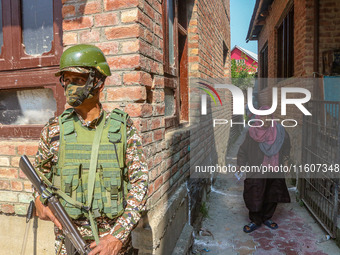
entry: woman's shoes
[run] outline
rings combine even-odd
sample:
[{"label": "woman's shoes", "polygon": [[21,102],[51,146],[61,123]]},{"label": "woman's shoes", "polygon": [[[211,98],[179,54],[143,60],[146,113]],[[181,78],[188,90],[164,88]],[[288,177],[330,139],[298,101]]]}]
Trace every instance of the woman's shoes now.
[{"label": "woman's shoes", "polygon": [[264,221],[263,223],[271,229],[277,229],[278,227],[277,223],[276,223],[269,219],[269,220]]},{"label": "woman's shoes", "polygon": [[250,222],[250,223],[244,226],[243,231],[246,233],[250,233],[259,228],[260,226],[261,225],[257,225],[253,222]]}]

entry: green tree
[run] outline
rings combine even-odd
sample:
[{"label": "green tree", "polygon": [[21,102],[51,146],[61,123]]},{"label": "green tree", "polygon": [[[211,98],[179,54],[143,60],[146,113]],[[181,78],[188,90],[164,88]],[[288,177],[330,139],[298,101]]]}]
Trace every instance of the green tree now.
[{"label": "green tree", "polygon": [[248,58],[243,52],[240,57],[245,60],[244,62],[240,61],[238,62],[234,59],[231,60],[231,73],[232,83],[237,86],[243,90],[248,88],[249,87],[253,86],[256,68],[257,67],[253,64],[250,66],[247,65],[246,62]]}]

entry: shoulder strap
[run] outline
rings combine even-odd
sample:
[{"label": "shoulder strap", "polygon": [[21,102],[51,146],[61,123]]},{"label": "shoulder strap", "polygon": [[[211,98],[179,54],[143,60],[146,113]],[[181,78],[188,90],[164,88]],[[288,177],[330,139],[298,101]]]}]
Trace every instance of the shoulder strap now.
[{"label": "shoulder strap", "polygon": [[[106,113],[104,110],[104,114],[102,119],[99,125],[96,130],[95,135],[92,146],[90,165],[89,169],[88,184],[88,194],[87,205],[90,209],[92,207],[93,195],[95,183],[95,178],[97,167],[97,163],[98,159],[99,149],[101,138],[105,123],[106,117]],[[91,225],[91,227],[95,240],[98,245],[99,242],[99,238],[98,233],[95,222],[94,221],[94,216],[91,209],[89,211],[89,217]]]}]

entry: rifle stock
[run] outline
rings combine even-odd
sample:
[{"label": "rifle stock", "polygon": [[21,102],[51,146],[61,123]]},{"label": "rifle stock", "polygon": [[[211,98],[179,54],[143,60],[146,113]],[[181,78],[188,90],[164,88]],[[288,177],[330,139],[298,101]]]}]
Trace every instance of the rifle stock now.
[{"label": "rifle stock", "polygon": [[[63,233],[68,237],[75,248],[81,255],[88,255],[91,250],[86,244],[75,225],[72,222],[70,218],[56,196],[52,195],[48,200],[48,206],[51,210],[62,226]],[[23,155],[20,160],[19,165],[22,170],[31,182],[40,195],[41,195],[46,188],[46,186],[41,180],[27,157]]]}]

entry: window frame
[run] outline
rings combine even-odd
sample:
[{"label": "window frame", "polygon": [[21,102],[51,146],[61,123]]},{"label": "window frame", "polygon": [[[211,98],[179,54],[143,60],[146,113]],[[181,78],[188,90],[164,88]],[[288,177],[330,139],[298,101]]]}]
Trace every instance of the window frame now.
[{"label": "window frame", "polygon": [[289,78],[294,76],[294,6],[291,6],[279,24],[276,29],[277,35],[277,78]]},{"label": "window frame", "polygon": [[[179,14],[179,2],[184,0],[169,0],[173,1],[174,11],[173,35],[174,39],[174,65],[170,66],[169,53],[169,32],[168,11],[167,7],[168,1],[164,0],[162,8],[163,14],[163,47],[164,51],[163,58],[164,80],[164,86],[174,90],[174,114],[171,116],[165,116],[165,130],[179,126],[180,122],[184,122],[188,121],[189,110],[188,107],[189,104],[188,95],[188,34],[187,30],[188,26],[186,10],[187,12],[186,6],[184,12],[181,8],[181,13],[185,13],[186,15],[184,19],[179,20],[178,14]],[[185,58],[181,58],[179,49],[180,37],[185,38],[183,42],[184,44],[183,49],[181,47],[182,53]],[[186,5],[186,1],[182,3]],[[184,27],[182,23],[186,24]]]},{"label": "window frame", "polygon": [[[58,65],[59,60],[63,50],[62,43],[62,28],[61,24],[62,20],[62,16],[61,12],[62,6],[61,0],[53,0],[53,39],[50,52],[46,52],[39,56],[28,55],[25,53],[22,34],[22,29],[21,0],[11,0],[7,1],[2,1],[3,23],[3,44],[0,57],[0,71],[17,69],[41,67],[48,66]],[[8,12],[8,7],[12,11]]]},{"label": "window frame", "polygon": [[268,79],[267,81],[268,75],[268,42],[266,42],[264,46],[262,48],[260,52],[260,73],[259,77],[262,78],[261,80],[260,87],[261,85],[261,90],[266,88],[268,85]]},{"label": "window frame", "polygon": [[[64,95],[64,89],[60,85],[58,79],[54,75],[59,69],[59,60],[63,51],[62,36],[62,4],[61,0],[53,0],[53,39],[50,51],[39,56],[25,55],[22,37],[21,12],[21,0],[10,0],[8,1],[2,1],[3,25],[3,44],[0,56],[0,76],[1,82],[0,87],[0,91],[30,89],[38,89],[45,88],[52,89],[57,106],[55,116],[59,115],[63,112],[66,102]],[[0,138],[39,138],[42,129],[45,123],[40,125],[0,125]]]}]

